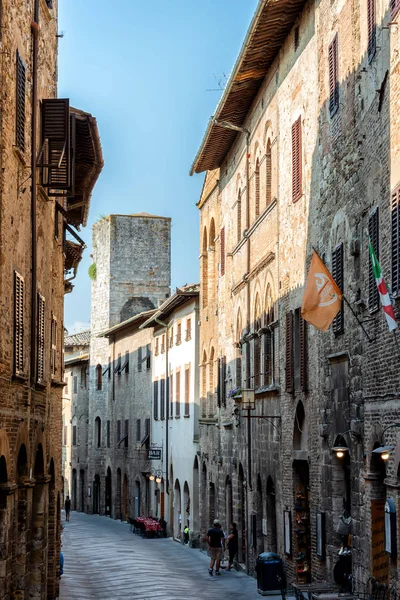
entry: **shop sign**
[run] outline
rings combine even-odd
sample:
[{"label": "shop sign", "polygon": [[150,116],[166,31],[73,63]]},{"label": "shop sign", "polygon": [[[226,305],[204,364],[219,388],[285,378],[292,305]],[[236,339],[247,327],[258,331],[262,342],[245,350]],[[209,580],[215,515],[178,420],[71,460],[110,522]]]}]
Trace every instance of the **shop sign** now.
[{"label": "shop sign", "polygon": [[148,456],[149,460],[161,460],[162,456],[162,449],[160,448],[150,448],[148,451]]}]

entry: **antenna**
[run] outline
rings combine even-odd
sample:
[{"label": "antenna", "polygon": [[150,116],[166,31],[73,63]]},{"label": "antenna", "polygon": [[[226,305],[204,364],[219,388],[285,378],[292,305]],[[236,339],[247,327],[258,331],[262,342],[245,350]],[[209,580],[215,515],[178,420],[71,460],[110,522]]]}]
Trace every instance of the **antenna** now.
[{"label": "antenna", "polygon": [[216,88],[206,89],[207,92],[214,91],[223,91],[227,85],[228,77],[225,73],[220,74],[222,75],[218,75],[214,74],[214,79],[217,86]]}]

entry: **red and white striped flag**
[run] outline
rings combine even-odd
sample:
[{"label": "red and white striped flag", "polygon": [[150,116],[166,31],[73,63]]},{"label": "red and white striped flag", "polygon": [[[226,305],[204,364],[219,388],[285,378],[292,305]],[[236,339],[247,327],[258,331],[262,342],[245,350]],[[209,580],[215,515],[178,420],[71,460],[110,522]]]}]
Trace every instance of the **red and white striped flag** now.
[{"label": "red and white striped flag", "polygon": [[383,310],[385,314],[389,330],[390,331],[394,331],[398,326],[389,294],[385,281],[383,277],[380,265],[376,256],[370,238],[369,240],[369,249],[372,267],[380,298]]}]

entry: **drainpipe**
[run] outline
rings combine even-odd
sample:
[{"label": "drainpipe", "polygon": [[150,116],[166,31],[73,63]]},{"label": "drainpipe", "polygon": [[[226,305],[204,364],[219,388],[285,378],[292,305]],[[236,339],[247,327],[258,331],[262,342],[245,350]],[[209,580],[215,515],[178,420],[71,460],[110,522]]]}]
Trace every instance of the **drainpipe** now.
[{"label": "drainpipe", "polygon": [[168,465],[169,457],[169,375],[168,352],[168,325],[156,317],[155,317],[154,321],[165,328],[166,342],[166,365],[165,369],[166,373],[165,394],[166,410],[165,412],[166,416],[166,437],[165,435],[166,449],[165,454],[166,466],[165,491],[169,496],[169,463]]},{"label": "drainpipe", "polygon": [[38,49],[39,21],[39,0],[35,0],[33,20],[31,24],[32,42],[32,115],[31,142],[31,236],[32,240],[31,245],[31,354],[30,377],[32,386],[36,383],[36,350],[37,292],[37,229],[36,224],[37,216],[36,212],[37,194],[37,161],[36,157],[37,127],[37,105],[38,101],[37,94]]}]

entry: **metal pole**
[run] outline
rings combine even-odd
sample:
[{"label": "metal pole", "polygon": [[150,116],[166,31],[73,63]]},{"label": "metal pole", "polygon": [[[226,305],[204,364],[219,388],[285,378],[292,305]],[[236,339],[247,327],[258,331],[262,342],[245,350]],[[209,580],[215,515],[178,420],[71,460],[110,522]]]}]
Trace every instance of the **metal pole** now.
[{"label": "metal pole", "polygon": [[250,571],[250,555],[251,535],[250,512],[250,496],[252,489],[251,464],[251,428],[250,411],[250,407],[247,410],[247,423],[248,445],[248,478],[246,490],[246,504],[247,538],[246,565],[247,575]]}]

